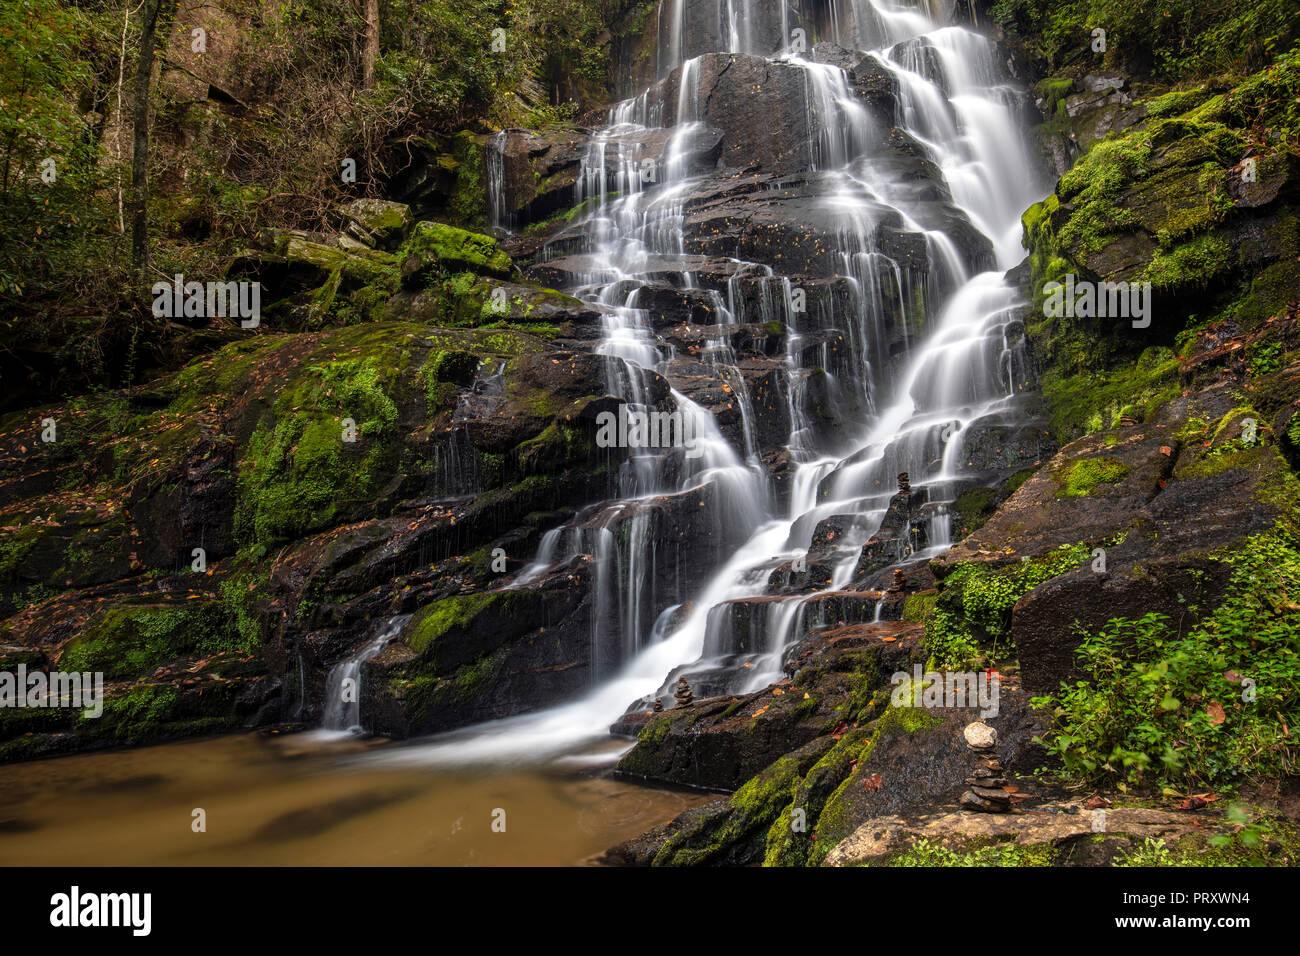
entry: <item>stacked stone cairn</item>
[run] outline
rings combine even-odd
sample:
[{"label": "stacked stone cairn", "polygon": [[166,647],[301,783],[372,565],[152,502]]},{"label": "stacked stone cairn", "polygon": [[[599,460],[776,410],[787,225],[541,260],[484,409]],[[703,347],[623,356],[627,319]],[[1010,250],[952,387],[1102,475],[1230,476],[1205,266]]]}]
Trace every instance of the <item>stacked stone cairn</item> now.
[{"label": "stacked stone cairn", "polygon": [[964,779],[970,789],[963,793],[960,800],[961,807],[970,811],[994,813],[1007,812],[1010,808],[1011,796],[1004,788],[1006,781],[1002,775],[1003,769],[996,752],[997,731],[980,720],[966,726],[962,732],[969,750],[976,755],[978,762],[972,776]]},{"label": "stacked stone cairn", "polygon": [[689,705],[695,699],[688,683],[684,677],[679,677],[674,694],[676,706],[680,707]]}]

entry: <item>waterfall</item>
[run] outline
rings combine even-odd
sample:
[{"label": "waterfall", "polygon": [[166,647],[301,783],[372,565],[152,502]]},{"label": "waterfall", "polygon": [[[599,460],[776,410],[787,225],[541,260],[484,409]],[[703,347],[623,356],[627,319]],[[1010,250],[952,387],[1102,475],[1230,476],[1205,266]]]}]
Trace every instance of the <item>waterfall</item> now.
[{"label": "waterfall", "polygon": [[[845,517],[824,594],[850,585],[861,547],[880,528],[901,471],[934,503],[909,529],[905,554],[917,561],[941,552],[952,540],[946,506],[963,472],[963,439],[978,422],[1015,420],[1026,366],[1019,342],[1019,297],[1000,272],[1020,260],[1019,212],[1038,197],[1040,183],[1017,121],[1017,91],[1001,76],[995,44],[983,35],[932,20],[928,4],[877,0],[836,0],[821,30],[897,85],[893,133],[860,102],[844,69],[789,47],[794,24],[813,32],[803,4],[718,0],[699,23],[688,22],[686,0],[663,0],[658,15],[658,76],[678,78],[676,102],[648,90],[614,107],[583,161],[578,190],[591,211],[543,252],[543,258],[582,252],[587,272],[569,293],[603,306],[606,324],[598,352],[607,358],[607,390],[636,408],[649,405],[648,373],[666,370],[674,358],[640,305],[646,274],[673,272],[672,286],[710,300],[719,324],[778,320],[788,329],[781,390],[790,412],[788,495],[780,499],[758,457],[751,404],[734,353],[722,338],[709,342],[700,359],[737,390],[742,440],[733,446],[707,411],[675,389],[672,405],[695,426],[704,453],[696,460],[633,452],[620,476],[620,500],[593,506],[544,538],[537,558],[510,585],[525,588],[548,569],[581,554],[596,555],[597,613],[592,635],[599,680],[585,696],[559,707],[461,730],[387,754],[383,759],[416,762],[521,760],[568,752],[607,735],[607,727],[633,704],[671,698],[672,683],[684,673],[701,696],[755,690],[780,677],[783,649],[826,611],[817,594],[780,595],[769,590],[774,568],[806,555],[820,521]],[[808,181],[835,222],[834,286],[807,312],[795,309],[792,281],[766,264],[740,262],[724,290],[704,288],[684,241],[687,190],[703,174],[690,168],[685,145],[700,129],[701,44],[714,51],[763,55],[774,69],[800,71],[808,114]],[[653,497],[707,488],[723,543],[707,579],[683,582],[684,593],[656,593],[657,570],[667,559],[653,553]],[[804,403],[808,379],[823,370],[841,425],[833,448],[815,435]],[[882,148],[889,135],[903,135],[938,168],[938,181],[920,183],[899,174]],[[992,249],[975,268],[934,215],[947,199]],[[916,238],[926,268],[900,258],[879,238],[890,229]],[[747,602],[757,640],[740,641],[732,634],[734,602]],[[666,117],[672,122],[660,165],[646,146]],[[843,336],[843,349],[808,348],[828,328]],[[902,342],[891,350],[885,332],[901,328]]]},{"label": "waterfall", "polygon": [[412,615],[406,614],[386,619],[373,628],[372,636],[359,652],[332,667],[327,676],[323,707],[322,730],[361,733],[363,729],[360,710],[361,682],[361,668],[363,663],[378,655],[401,631]]},{"label": "waterfall", "polygon": [[507,214],[505,192],[505,153],[507,145],[508,133],[503,129],[492,136],[489,141],[486,155],[487,181],[487,208],[489,225],[494,228],[510,228],[513,224],[513,217]]}]

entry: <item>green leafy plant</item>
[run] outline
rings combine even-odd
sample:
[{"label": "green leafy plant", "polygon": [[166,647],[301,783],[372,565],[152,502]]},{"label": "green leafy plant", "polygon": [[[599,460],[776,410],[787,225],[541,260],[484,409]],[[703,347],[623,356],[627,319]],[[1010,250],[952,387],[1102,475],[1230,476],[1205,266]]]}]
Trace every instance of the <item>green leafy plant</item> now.
[{"label": "green leafy plant", "polygon": [[926,645],[939,666],[955,667],[976,664],[986,652],[995,655],[1009,634],[1011,610],[1019,599],[1042,583],[1081,565],[1092,556],[1090,546],[1079,544],[1062,546],[1046,554],[999,568],[973,562],[960,565],[944,580],[942,593],[934,612],[927,621]]},{"label": "green leafy plant", "polygon": [[1289,531],[1280,528],[1249,540],[1241,550],[1224,557],[1232,568],[1228,592],[1219,606],[1197,621],[1197,608],[1188,606],[1188,617],[1196,623],[1183,629],[1162,614],[1150,613],[1138,619],[1113,619],[1097,632],[1086,636],[1076,651],[1085,679],[1063,685],[1058,693],[1034,699],[1037,706],[1052,709],[1056,726],[1045,742],[1072,779],[1100,784],[1231,786],[1250,776],[1292,772],[1297,753],[1289,730],[1300,716],[1300,611],[1295,592],[1300,581],[1300,545]]}]

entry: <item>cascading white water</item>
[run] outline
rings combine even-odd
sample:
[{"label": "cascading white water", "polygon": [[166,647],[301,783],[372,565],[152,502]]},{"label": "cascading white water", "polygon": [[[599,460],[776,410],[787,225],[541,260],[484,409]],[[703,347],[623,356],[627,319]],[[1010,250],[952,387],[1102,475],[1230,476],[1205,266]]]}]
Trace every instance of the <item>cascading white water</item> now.
[{"label": "cascading white water", "polygon": [[401,631],[412,615],[406,614],[386,619],[374,628],[374,634],[358,653],[332,667],[327,677],[323,705],[322,731],[362,733],[360,709],[361,669],[363,663],[378,655]]},{"label": "cascading white water", "polygon": [[[672,401],[696,426],[704,454],[678,470],[665,469],[667,456],[634,453],[622,470],[621,500],[594,506],[544,538],[537,558],[511,585],[525,588],[553,566],[580,553],[595,555],[597,595],[616,589],[619,613],[601,613],[620,633],[602,649],[618,648],[617,668],[602,667],[595,688],[570,704],[454,732],[385,754],[381,759],[420,762],[501,762],[568,753],[607,736],[607,728],[633,703],[657,695],[668,700],[676,674],[733,692],[760,688],[780,676],[781,649],[809,619],[808,595],[768,600],[761,647],[741,660],[725,651],[726,602],[764,596],[773,565],[804,555],[819,520],[853,515],[832,573],[831,590],[849,583],[860,547],[879,527],[901,471],[940,502],[962,471],[962,437],[976,422],[1013,414],[1021,361],[1015,342],[1017,295],[997,271],[971,275],[953,240],[938,227],[916,185],[899,179],[875,154],[886,133],[856,98],[842,69],[787,52],[791,5],[717,0],[717,48],[725,52],[757,53],[803,73],[810,124],[811,181],[839,224],[835,255],[845,294],[816,319],[843,332],[848,355],[805,355],[802,344],[814,317],[794,310],[790,280],[757,263],[741,271],[761,292],[746,299],[732,280],[725,297],[714,294],[718,323],[780,320],[788,330],[783,388],[790,410],[789,448],[795,465],[786,506],[779,508],[757,456],[746,395],[739,393],[744,445],[733,448],[706,410],[675,390]],[[675,121],[662,162],[647,177],[643,145],[664,113],[664,104],[645,92],[612,109],[609,126],[594,138],[580,177],[579,197],[594,207],[581,225],[590,272],[571,293],[604,306],[607,318],[599,353],[608,357],[608,390],[635,407],[647,404],[647,376],[673,358],[638,305],[639,276],[680,261],[679,289],[699,289],[683,249],[684,196],[691,177],[683,144],[698,131],[699,60],[689,58],[682,0],[665,0],[659,11],[660,77],[679,71]],[[1006,270],[1020,258],[1019,212],[1037,198],[1039,181],[1016,122],[1014,90],[1000,82],[994,43],[962,27],[937,25],[922,6],[880,0],[831,3],[832,40],[863,49],[898,84],[896,125],[930,154],[955,205],[991,243],[995,267]],[[722,554],[712,576],[691,589],[689,606],[645,607],[646,586],[654,576],[646,500],[713,483],[720,522],[739,544]],[[818,362],[859,417],[845,420],[854,433],[832,450],[816,446],[801,399],[811,361]],[[921,238],[928,266],[921,277],[886,253],[874,238],[885,221]],[[903,362],[884,349],[882,318],[887,308],[901,309],[906,352]],[[733,352],[719,339],[704,350],[718,375],[743,387]],[[929,520],[929,556],[949,544],[948,520],[940,507]],[[634,515],[625,547],[603,539],[612,520]]]}]

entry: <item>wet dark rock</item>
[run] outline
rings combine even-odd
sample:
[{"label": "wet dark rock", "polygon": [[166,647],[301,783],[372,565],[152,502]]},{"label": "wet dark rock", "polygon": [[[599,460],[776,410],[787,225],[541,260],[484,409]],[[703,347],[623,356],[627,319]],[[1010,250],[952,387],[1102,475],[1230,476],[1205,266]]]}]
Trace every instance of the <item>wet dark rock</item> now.
[{"label": "wet dark rock", "polygon": [[454,597],[455,609],[450,616],[440,601],[412,619],[398,640],[362,666],[361,710],[373,732],[395,737],[423,735],[482,721],[508,716],[569,698],[592,681],[593,653],[588,626],[590,571],[580,566],[544,581],[538,588]]},{"label": "wet dark rock", "polygon": [[617,770],[628,775],[709,788],[733,789],[789,751],[834,731],[839,723],[852,717],[848,703],[863,680],[878,672],[902,668],[921,633],[916,625],[886,624],[860,624],[835,628],[792,645],[787,656],[786,679],[759,692],[696,701],[688,707],[677,708],[651,720],[639,736],[637,745],[618,762]]},{"label": "wet dark rock", "polygon": [[679,833],[691,831],[703,825],[714,825],[727,814],[728,806],[727,798],[723,797],[687,810],[670,821],[609,849],[595,861],[601,864],[612,866],[652,866],[656,856],[670,839]]},{"label": "wet dark rock", "polygon": [[967,469],[976,474],[1000,474],[1004,475],[1040,465],[1057,451],[1057,446],[1044,422],[1040,420],[1013,424],[1000,422],[992,417],[975,423],[962,434],[962,452]]},{"label": "wet dark rock", "polygon": [[[923,812],[947,805],[956,808],[966,787],[963,783],[980,761],[962,742],[962,728],[978,715],[977,708],[943,708],[931,710],[903,710],[899,713],[916,715],[909,720],[892,720],[865,757],[856,764],[837,797],[822,812],[817,829],[819,840],[840,841],[868,821],[892,815]],[[1008,681],[1002,681],[998,715],[981,719],[999,731],[995,753],[1010,772],[1029,772],[1042,761],[1042,749],[1032,738],[1045,730],[1043,715],[1028,708],[1028,695]]]},{"label": "wet dark rock", "polygon": [[[1207,450],[1182,446],[1168,425],[1149,424],[1083,438],[1067,446],[1008,500],[984,526],[932,563],[941,576],[964,561],[1000,565],[1065,545],[1083,544],[1104,550],[1076,569],[1052,579],[1027,594],[1013,609],[1011,630],[1028,690],[1044,692],[1076,677],[1074,654],[1079,628],[1095,630],[1114,617],[1139,618],[1150,612],[1165,613],[1181,631],[1195,624],[1185,605],[1213,606],[1227,584],[1227,569],[1208,554],[1270,528],[1277,517],[1277,506],[1259,498],[1259,490],[1287,467],[1275,448],[1261,445],[1253,455],[1250,467],[1197,468]],[[1071,469],[1099,460],[1118,462],[1124,470],[1121,480],[1101,483],[1082,495],[1065,496]]]},{"label": "wet dark rock", "polygon": [[903,489],[893,496],[877,530],[862,546],[852,579],[856,586],[862,586],[878,572],[906,559],[926,545],[928,525],[919,521],[925,497],[925,492],[913,492]]}]

